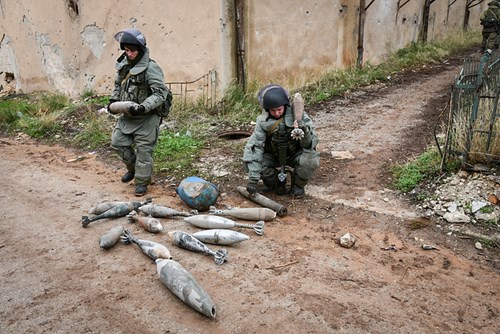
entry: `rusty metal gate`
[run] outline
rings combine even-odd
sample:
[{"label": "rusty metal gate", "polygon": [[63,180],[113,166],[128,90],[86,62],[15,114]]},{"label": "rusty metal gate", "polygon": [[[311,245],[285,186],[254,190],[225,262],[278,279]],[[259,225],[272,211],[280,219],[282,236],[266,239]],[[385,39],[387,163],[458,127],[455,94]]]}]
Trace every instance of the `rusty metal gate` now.
[{"label": "rusty metal gate", "polygon": [[498,164],[500,160],[500,116],[498,107],[500,88],[500,51],[495,50],[491,56],[478,59],[469,58],[464,60],[463,67],[452,88],[446,140],[442,163],[442,168],[445,164],[447,157],[452,156],[460,158],[463,169],[469,169],[477,164]]},{"label": "rusty metal gate", "polygon": [[175,103],[179,103],[184,106],[189,100],[193,101],[197,99],[207,108],[214,108],[217,103],[217,74],[215,70],[210,70],[208,73],[192,81],[172,82],[166,82],[167,87],[171,90],[175,100]]}]

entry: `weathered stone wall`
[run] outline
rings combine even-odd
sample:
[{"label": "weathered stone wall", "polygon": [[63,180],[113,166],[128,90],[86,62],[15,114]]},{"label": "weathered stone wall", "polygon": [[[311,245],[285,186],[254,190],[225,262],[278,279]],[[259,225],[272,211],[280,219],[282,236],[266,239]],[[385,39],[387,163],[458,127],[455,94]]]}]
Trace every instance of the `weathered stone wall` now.
[{"label": "weathered stone wall", "polygon": [[[217,73],[218,95],[236,77],[237,67],[236,27],[234,1],[228,0],[213,1],[197,0],[172,1],[158,0],[139,1],[77,0],[0,0],[0,72],[12,74],[15,79],[15,90],[29,92],[40,90],[57,91],[76,96],[89,89],[101,94],[110,93],[115,72],[114,64],[121,51],[113,37],[116,32],[126,27],[136,27],[144,33],[152,56],[164,70],[167,82],[191,81],[213,70]],[[273,1],[243,1],[244,34],[243,51],[248,82],[278,82],[293,88],[311,81],[329,70],[351,66],[357,61],[358,49],[359,0]],[[417,39],[421,23],[424,0],[410,0],[398,10],[396,0],[374,0],[366,11],[363,60],[375,64],[380,63],[391,53]],[[435,1],[431,6],[428,36],[430,40],[461,30],[467,0],[457,0],[450,7],[447,1]],[[480,29],[478,17],[486,2],[472,8],[469,23],[472,29]]]}]

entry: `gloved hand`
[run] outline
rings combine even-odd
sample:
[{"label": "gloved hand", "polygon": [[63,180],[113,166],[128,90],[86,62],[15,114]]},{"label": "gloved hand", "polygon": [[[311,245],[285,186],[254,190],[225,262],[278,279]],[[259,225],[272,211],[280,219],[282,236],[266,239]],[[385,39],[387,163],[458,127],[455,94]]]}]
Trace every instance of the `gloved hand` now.
[{"label": "gloved hand", "polygon": [[250,180],[247,185],[246,189],[251,196],[257,192],[257,184],[258,182],[251,180]]},{"label": "gloved hand", "polygon": [[129,112],[132,116],[136,116],[141,115],[145,113],[145,107],[142,105],[138,105],[136,106],[132,106],[129,108]]},{"label": "gloved hand", "polygon": [[119,100],[111,99],[110,98],[108,105],[107,104],[107,109],[109,113],[115,114],[116,113],[112,111],[110,107],[111,104],[118,101]]},{"label": "gloved hand", "polygon": [[298,120],[294,121],[296,122],[298,128],[303,130],[304,132],[305,126],[304,121],[302,120]]},{"label": "gloved hand", "polygon": [[300,146],[303,148],[310,148],[310,147],[312,143],[312,133],[308,130],[310,129],[306,127],[305,129],[303,138],[300,139]]}]

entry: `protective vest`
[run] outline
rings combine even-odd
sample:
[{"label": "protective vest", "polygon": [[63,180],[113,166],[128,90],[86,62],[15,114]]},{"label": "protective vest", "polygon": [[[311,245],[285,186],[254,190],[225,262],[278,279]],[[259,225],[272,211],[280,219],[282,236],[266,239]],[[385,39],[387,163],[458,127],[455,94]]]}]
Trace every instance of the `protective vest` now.
[{"label": "protective vest", "polygon": [[115,88],[110,98],[121,101],[132,101],[144,105],[147,112],[154,112],[160,116],[164,116],[165,104],[167,104],[167,114],[172,101],[172,94],[169,89],[165,86],[162,69],[157,65],[155,61],[149,58],[149,52],[148,49],[136,65],[129,64],[124,54],[119,58],[116,65],[117,71],[117,76],[115,79]]},{"label": "protective vest", "polygon": [[490,4],[488,8],[481,14],[480,18],[480,22],[484,29],[491,30],[493,31],[497,29],[499,25],[500,21],[500,8],[494,4]]}]

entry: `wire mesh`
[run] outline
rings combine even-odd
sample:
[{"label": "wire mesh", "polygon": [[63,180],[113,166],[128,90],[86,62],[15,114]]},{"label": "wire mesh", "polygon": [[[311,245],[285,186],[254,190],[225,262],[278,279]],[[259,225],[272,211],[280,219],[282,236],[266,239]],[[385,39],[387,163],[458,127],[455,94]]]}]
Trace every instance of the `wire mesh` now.
[{"label": "wire mesh", "polygon": [[464,64],[453,86],[451,95],[449,119],[446,138],[445,153],[443,157],[443,166],[448,155],[458,157],[462,163],[462,167],[466,169],[476,164],[500,163],[500,121],[498,109],[498,103],[500,88],[500,52],[496,49],[491,56],[483,56],[479,59],[468,58],[464,60]]}]

